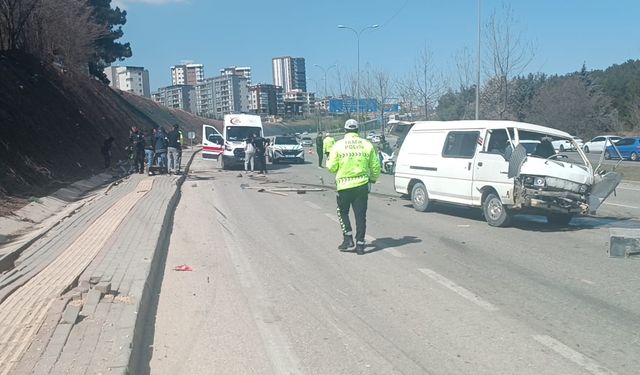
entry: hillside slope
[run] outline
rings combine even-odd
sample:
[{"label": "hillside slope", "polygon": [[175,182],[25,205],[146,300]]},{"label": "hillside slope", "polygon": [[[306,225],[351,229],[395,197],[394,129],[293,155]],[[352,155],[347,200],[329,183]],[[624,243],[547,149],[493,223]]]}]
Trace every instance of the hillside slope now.
[{"label": "hillside slope", "polygon": [[126,158],[125,150],[130,126],[136,126],[148,129],[160,126],[168,127],[177,122],[185,131],[194,130],[198,135],[203,123],[213,124],[220,129],[220,122],[197,117],[182,111],[169,109],[158,105],[150,100],[109,88],[101,83],[81,74],[65,71],[44,64],[31,56],[16,52],[0,54],[0,198],[6,202],[8,197],[23,198],[45,194],[56,188],[103,171],[103,160],[99,150],[103,141],[110,136],[114,136],[113,161]]}]

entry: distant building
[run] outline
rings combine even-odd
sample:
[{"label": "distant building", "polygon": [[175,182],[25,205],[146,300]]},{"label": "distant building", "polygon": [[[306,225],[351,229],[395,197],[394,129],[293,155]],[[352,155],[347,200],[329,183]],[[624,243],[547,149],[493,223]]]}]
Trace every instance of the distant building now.
[{"label": "distant building", "polygon": [[284,109],[284,102],[283,89],[282,87],[269,84],[259,84],[249,87],[250,107],[251,112],[261,116],[283,116],[285,112]]},{"label": "distant building", "polygon": [[223,76],[228,76],[233,75],[242,76],[246,78],[247,80],[247,84],[251,86],[251,68],[249,67],[238,67],[232,66],[234,67],[231,67],[220,69],[220,75]]},{"label": "distant building", "polygon": [[303,92],[307,91],[306,79],[305,59],[300,57],[295,58],[288,56],[283,57],[277,57],[272,59],[273,85],[282,87],[285,93],[296,90]]},{"label": "distant building", "polygon": [[247,81],[246,77],[239,75],[228,75],[205,79],[203,83],[195,86],[194,97],[195,113],[201,116],[221,119],[225,114],[234,113],[246,113],[250,111],[249,96]]},{"label": "distant building", "polygon": [[291,91],[284,94],[285,115],[292,116],[301,115],[313,113],[315,110],[315,94],[306,92],[298,91]]},{"label": "distant building", "polygon": [[171,86],[158,88],[158,91],[152,94],[152,99],[156,102],[167,107],[181,110],[193,113],[195,113],[195,103],[192,102],[191,97],[195,95],[194,90],[194,86],[188,85],[173,85]]},{"label": "distant building", "polygon": [[204,82],[204,64],[194,64],[186,64],[171,66],[171,71],[172,85],[190,85],[194,86]]},{"label": "distant building", "polygon": [[109,80],[110,82],[110,86],[124,91],[130,92],[139,96],[150,97],[149,71],[142,67],[126,66],[112,66],[105,68],[104,72]]}]

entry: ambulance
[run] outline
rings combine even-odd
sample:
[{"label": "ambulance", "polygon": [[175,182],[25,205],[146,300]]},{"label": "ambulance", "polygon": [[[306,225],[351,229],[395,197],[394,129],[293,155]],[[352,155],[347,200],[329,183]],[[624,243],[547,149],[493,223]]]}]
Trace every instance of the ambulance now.
[{"label": "ambulance", "polygon": [[229,114],[224,116],[224,124],[222,138],[215,137],[218,147],[212,148],[212,152],[218,152],[217,157],[219,165],[222,169],[229,169],[238,166],[244,165],[246,140],[251,137],[263,137],[263,127],[260,116],[244,114]]}]

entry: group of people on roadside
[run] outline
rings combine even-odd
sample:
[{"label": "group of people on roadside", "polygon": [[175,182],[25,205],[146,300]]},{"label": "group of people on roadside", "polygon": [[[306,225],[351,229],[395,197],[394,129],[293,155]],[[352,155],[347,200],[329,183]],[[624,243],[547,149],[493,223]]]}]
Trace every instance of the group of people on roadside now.
[{"label": "group of people on roadside", "polygon": [[[130,166],[130,173],[145,173],[145,162],[146,160],[147,171],[149,175],[153,175],[152,166],[156,165],[162,170],[167,169],[168,173],[179,174],[181,169],[182,147],[184,140],[183,134],[178,125],[176,123],[168,133],[163,127],[154,128],[150,130],[144,130],[135,126],[131,127],[127,147]],[[111,149],[115,138],[109,137],[103,144],[101,150],[105,163],[105,168],[109,168],[111,163]]]},{"label": "group of people on roadside", "polygon": [[266,151],[269,144],[269,140],[254,133],[249,136],[245,141],[245,146],[244,150],[245,154],[245,167],[244,165],[245,172],[254,172],[256,168],[259,170],[258,174],[267,174]]}]

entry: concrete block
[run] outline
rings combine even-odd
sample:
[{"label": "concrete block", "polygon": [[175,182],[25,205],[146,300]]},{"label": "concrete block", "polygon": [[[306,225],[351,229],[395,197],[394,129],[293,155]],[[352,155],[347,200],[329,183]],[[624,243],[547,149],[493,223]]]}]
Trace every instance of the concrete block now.
[{"label": "concrete block", "polygon": [[100,282],[93,288],[99,291],[103,294],[107,294],[110,293],[111,289],[111,284],[110,282],[102,281]]},{"label": "concrete block", "polygon": [[616,228],[612,228],[610,231],[610,240],[608,252],[609,257],[621,257],[640,256],[640,229]]},{"label": "concrete block", "polygon": [[68,304],[65,310],[62,315],[62,317],[60,323],[63,324],[75,324],[76,322],[82,306],[78,303],[77,302],[73,302],[69,304]]},{"label": "concrete block", "polygon": [[90,281],[85,279],[79,281],[79,285],[78,286],[82,288],[90,289],[91,285]]},{"label": "concrete block", "polygon": [[86,300],[82,310],[82,315],[88,316],[93,314],[103,294],[97,289],[93,289],[88,292]]},{"label": "concrete block", "polygon": [[98,284],[101,280],[101,276],[92,276],[89,278],[89,282],[93,285]]}]

